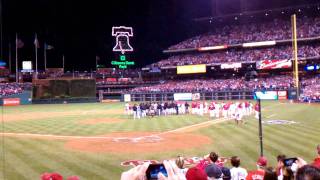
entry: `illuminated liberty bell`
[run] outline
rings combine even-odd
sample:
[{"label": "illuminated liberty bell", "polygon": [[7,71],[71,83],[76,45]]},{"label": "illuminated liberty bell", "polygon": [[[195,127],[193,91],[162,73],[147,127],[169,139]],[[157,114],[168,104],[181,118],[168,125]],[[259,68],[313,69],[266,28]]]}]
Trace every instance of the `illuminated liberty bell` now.
[{"label": "illuminated liberty bell", "polygon": [[133,37],[133,31],[132,27],[118,26],[120,27],[113,27],[112,30],[112,36],[115,36],[116,38],[116,44],[113,49],[114,52],[120,52],[123,54],[126,52],[132,52],[133,50],[132,46],[130,45],[130,41],[129,37]]}]

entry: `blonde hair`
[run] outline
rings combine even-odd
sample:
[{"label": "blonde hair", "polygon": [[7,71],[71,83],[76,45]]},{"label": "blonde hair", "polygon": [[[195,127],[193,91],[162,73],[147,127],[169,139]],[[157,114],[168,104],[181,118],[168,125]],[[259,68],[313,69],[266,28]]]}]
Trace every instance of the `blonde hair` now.
[{"label": "blonde hair", "polygon": [[176,160],[175,161],[175,162],[178,167],[178,168],[183,169],[184,167],[184,158],[182,156],[178,156]]}]

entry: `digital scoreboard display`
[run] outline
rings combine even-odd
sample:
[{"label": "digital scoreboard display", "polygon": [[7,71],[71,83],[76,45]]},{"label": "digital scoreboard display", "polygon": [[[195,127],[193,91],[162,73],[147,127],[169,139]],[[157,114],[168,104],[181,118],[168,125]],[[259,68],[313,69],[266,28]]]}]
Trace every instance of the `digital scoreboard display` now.
[{"label": "digital scoreboard display", "polygon": [[177,74],[187,74],[202,73],[206,73],[206,65],[204,64],[201,64],[197,65],[191,65],[181,66],[177,66]]}]

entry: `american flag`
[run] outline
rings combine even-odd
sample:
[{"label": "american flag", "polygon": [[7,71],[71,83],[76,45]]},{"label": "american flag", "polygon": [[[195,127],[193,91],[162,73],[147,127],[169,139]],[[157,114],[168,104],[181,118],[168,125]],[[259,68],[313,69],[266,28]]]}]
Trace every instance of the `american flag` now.
[{"label": "american flag", "polygon": [[16,38],[16,44],[17,48],[22,48],[24,45],[23,41],[17,37]]},{"label": "american flag", "polygon": [[35,36],[34,44],[36,48],[40,48],[39,42],[37,37],[37,33]]}]

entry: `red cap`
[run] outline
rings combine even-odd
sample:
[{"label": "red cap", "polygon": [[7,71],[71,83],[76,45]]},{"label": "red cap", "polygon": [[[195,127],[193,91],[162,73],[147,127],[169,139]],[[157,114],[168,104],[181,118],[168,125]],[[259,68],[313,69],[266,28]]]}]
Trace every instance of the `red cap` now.
[{"label": "red cap", "polygon": [[41,175],[41,180],[49,180],[51,177],[51,173],[46,173],[48,172],[44,173]]},{"label": "red cap", "polygon": [[51,176],[51,180],[63,180],[63,177],[58,173],[52,173]]},{"label": "red cap", "polygon": [[257,165],[262,166],[267,166],[267,161],[266,157],[263,156],[259,157],[259,158],[257,162]]},{"label": "red cap", "polygon": [[195,167],[193,167],[189,169],[186,174],[186,179],[189,180],[207,180],[207,176],[205,172],[199,168]]}]

